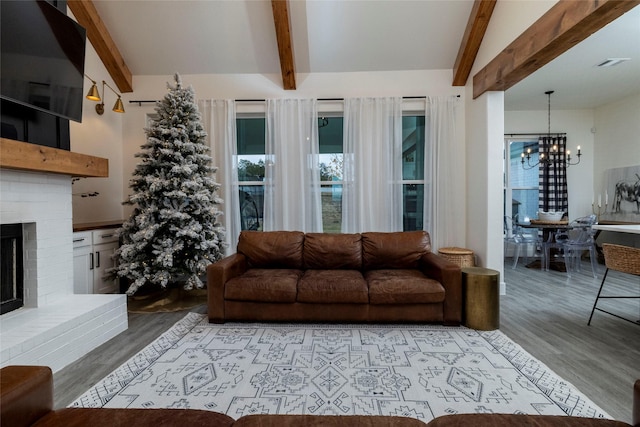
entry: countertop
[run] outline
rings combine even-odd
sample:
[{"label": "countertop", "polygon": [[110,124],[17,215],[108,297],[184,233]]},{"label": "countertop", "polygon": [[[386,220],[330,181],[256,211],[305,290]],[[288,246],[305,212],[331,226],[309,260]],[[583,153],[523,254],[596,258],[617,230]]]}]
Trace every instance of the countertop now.
[{"label": "countertop", "polygon": [[123,224],[124,220],[112,220],[110,221],[105,221],[86,223],[77,223],[73,224],[73,232],[86,231],[109,228],[118,228]]}]

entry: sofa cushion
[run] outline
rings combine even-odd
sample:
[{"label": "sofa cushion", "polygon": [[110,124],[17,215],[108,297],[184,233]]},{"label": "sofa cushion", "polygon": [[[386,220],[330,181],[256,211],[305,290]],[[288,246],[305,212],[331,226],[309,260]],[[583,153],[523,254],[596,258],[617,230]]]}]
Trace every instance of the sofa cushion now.
[{"label": "sofa cushion", "polygon": [[270,232],[252,231],[242,231],[239,237],[237,252],[244,254],[250,267],[257,268],[286,268],[301,269],[303,265],[303,251],[304,233],[295,231],[274,231]]},{"label": "sofa cushion", "polygon": [[372,270],[364,272],[364,277],[368,283],[369,291],[369,299],[371,304],[404,304],[427,303],[438,303],[444,301],[445,297],[445,290],[443,286],[435,280],[428,278],[418,270],[390,269],[383,270]]},{"label": "sofa cushion", "polygon": [[361,235],[357,234],[309,233],[305,235],[303,256],[305,269],[350,269],[359,270],[362,266],[362,258]]},{"label": "sofa cushion", "polygon": [[391,233],[373,232],[362,233],[363,269],[367,270],[378,269],[413,269],[419,267],[419,261],[423,254],[430,252],[431,248],[429,234],[424,231],[414,231],[410,232],[395,232]]},{"label": "sofa cushion", "polygon": [[297,301],[307,303],[360,303],[367,304],[369,300],[367,284],[360,271],[354,270],[306,270],[298,285],[298,292]]},{"label": "sofa cushion", "polygon": [[225,284],[224,295],[225,300],[264,302],[291,303],[296,302],[297,287],[298,281],[303,272],[295,269],[250,269],[240,276],[230,280]]}]

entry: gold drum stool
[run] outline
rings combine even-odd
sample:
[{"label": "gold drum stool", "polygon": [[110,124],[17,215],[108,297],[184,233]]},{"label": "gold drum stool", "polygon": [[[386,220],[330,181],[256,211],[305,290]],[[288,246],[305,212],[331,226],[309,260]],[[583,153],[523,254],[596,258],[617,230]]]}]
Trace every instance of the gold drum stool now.
[{"label": "gold drum stool", "polygon": [[482,330],[494,330],[499,328],[499,320],[500,316],[499,303],[499,272],[495,270],[478,267],[462,267],[462,286],[464,306],[463,307],[463,319],[465,326],[473,329]]}]

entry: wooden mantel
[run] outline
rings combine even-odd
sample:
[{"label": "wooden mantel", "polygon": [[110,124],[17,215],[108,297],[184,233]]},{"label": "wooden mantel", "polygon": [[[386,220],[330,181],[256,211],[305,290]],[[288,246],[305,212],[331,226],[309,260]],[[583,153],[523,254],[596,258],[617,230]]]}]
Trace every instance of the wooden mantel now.
[{"label": "wooden mantel", "polygon": [[4,168],[47,173],[53,173],[70,175],[74,177],[108,177],[108,159],[68,151],[4,138],[0,138],[0,167]]}]

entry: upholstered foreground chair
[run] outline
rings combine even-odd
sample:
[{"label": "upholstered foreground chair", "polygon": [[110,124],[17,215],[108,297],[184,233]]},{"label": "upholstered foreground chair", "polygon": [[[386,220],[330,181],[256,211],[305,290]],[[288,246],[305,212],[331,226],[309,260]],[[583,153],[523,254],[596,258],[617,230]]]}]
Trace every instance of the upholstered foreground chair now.
[{"label": "upholstered foreground chair", "polygon": [[[600,299],[640,299],[640,295],[602,295],[602,290],[609,271],[613,270],[632,275],[640,276],[640,248],[634,248],[615,244],[603,243],[603,247],[606,269],[595,301],[589,318],[588,325],[590,325],[593,315],[596,310],[630,322],[636,324],[640,324],[640,319],[629,319],[597,307],[597,305]],[[636,292],[640,282],[640,278],[637,280],[631,280],[623,282],[629,285],[629,288],[635,287]]]}]

